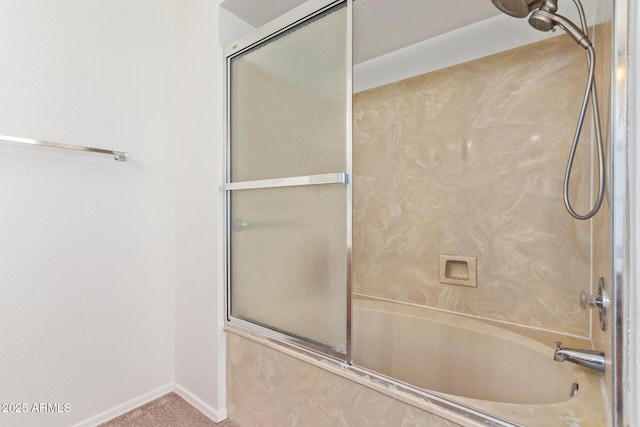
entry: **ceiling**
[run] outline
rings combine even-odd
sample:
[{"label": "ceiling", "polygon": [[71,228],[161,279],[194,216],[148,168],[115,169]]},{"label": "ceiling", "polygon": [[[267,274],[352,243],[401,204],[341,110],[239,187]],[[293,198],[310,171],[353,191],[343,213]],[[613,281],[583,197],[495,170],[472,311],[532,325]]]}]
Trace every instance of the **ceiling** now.
[{"label": "ceiling", "polygon": [[[359,63],[419,42],[492,17],[500,13],[489,0],[354,0],[354,62]],[[225,0],[221,5],[230,12],[256,28],[265,24],[284,13],[305,2],[305,0]]]}]

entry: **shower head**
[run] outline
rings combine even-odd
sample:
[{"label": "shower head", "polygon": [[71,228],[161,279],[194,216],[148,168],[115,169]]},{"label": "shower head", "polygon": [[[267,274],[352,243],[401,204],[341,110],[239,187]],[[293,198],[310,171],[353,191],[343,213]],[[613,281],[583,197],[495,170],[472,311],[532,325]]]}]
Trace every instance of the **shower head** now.
[{"label": "shower head", "polygon": [[557,9],[557,0],[491,0],[496,7],[504,13],[514,17],[523,18],[531,14],[528,21],[531,26],[537,30],[546,32],[551,31],[557,26],[563,29],[581,46],[586,49],[591,43],[585,33],[568,19],[556,13]]},{"label": "shower head", "polygon": [[545,4],[545,0],[492,0],[493,4],[500,10],[504,13],[514,17],[523,18],[529,15],[532,11],[541,7]]},{"label": "shower head", "polygon": [[552,31],[556,24],[549,14],[537,13],[539,10],[533,13],[529,18],[528,23],[535,29],[545,32]]},{"label": "shower head", "polygon": [[542,9],[538,9],[530,17],[528,21],[531,26],[536,29],[542,31],[551,31],[555,26],[559,26],[581,46],[585,49],[592,44],[587,35],[570,20],[562,16],[555,13],[551,13]]}]

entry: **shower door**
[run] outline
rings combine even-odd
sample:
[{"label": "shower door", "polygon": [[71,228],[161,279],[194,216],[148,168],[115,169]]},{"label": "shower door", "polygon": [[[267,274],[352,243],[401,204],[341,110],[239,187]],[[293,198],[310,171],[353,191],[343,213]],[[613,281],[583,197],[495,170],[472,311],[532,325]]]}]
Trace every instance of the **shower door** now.
[{"label": "shower door", "polygon": [[348,356],[348,315],[351,193],[350,178],[351,63],[350,28],[351,5],[347,2],[310,1],[226,49],[227,67],[227,136],[228,140],[226,184],[227,204],[227,316],[229,324],[292,343],[301,344],[343,359]]}]

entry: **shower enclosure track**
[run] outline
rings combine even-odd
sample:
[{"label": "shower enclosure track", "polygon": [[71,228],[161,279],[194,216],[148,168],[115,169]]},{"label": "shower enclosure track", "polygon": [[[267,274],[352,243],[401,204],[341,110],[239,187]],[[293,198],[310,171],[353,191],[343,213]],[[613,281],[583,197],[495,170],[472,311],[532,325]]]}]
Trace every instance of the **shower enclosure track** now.
[{"label": "shower enclosure track", "polygon": [[33,145],[69,150],[90,152],[113,155],[115,160],[120,161],[126,161],[128,157],[128,152],[110,150],[106,149],[82,146],[47,141],[0,135],[0,141]]}]

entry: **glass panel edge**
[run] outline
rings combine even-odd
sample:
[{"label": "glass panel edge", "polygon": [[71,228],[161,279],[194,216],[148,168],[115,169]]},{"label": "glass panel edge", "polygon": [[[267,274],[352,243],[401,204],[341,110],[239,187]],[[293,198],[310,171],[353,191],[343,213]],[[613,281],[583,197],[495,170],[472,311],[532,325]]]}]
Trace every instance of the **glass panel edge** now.
[{"label": "glass panel edge", "polygon": [[266,24],[258,28],[251,33],[225,46],[223,50],[225,58],[228,59],[253,46],[279,34],[304,21],[329,9],[339,5],[349,0],[309,0],[304,3]]}]

